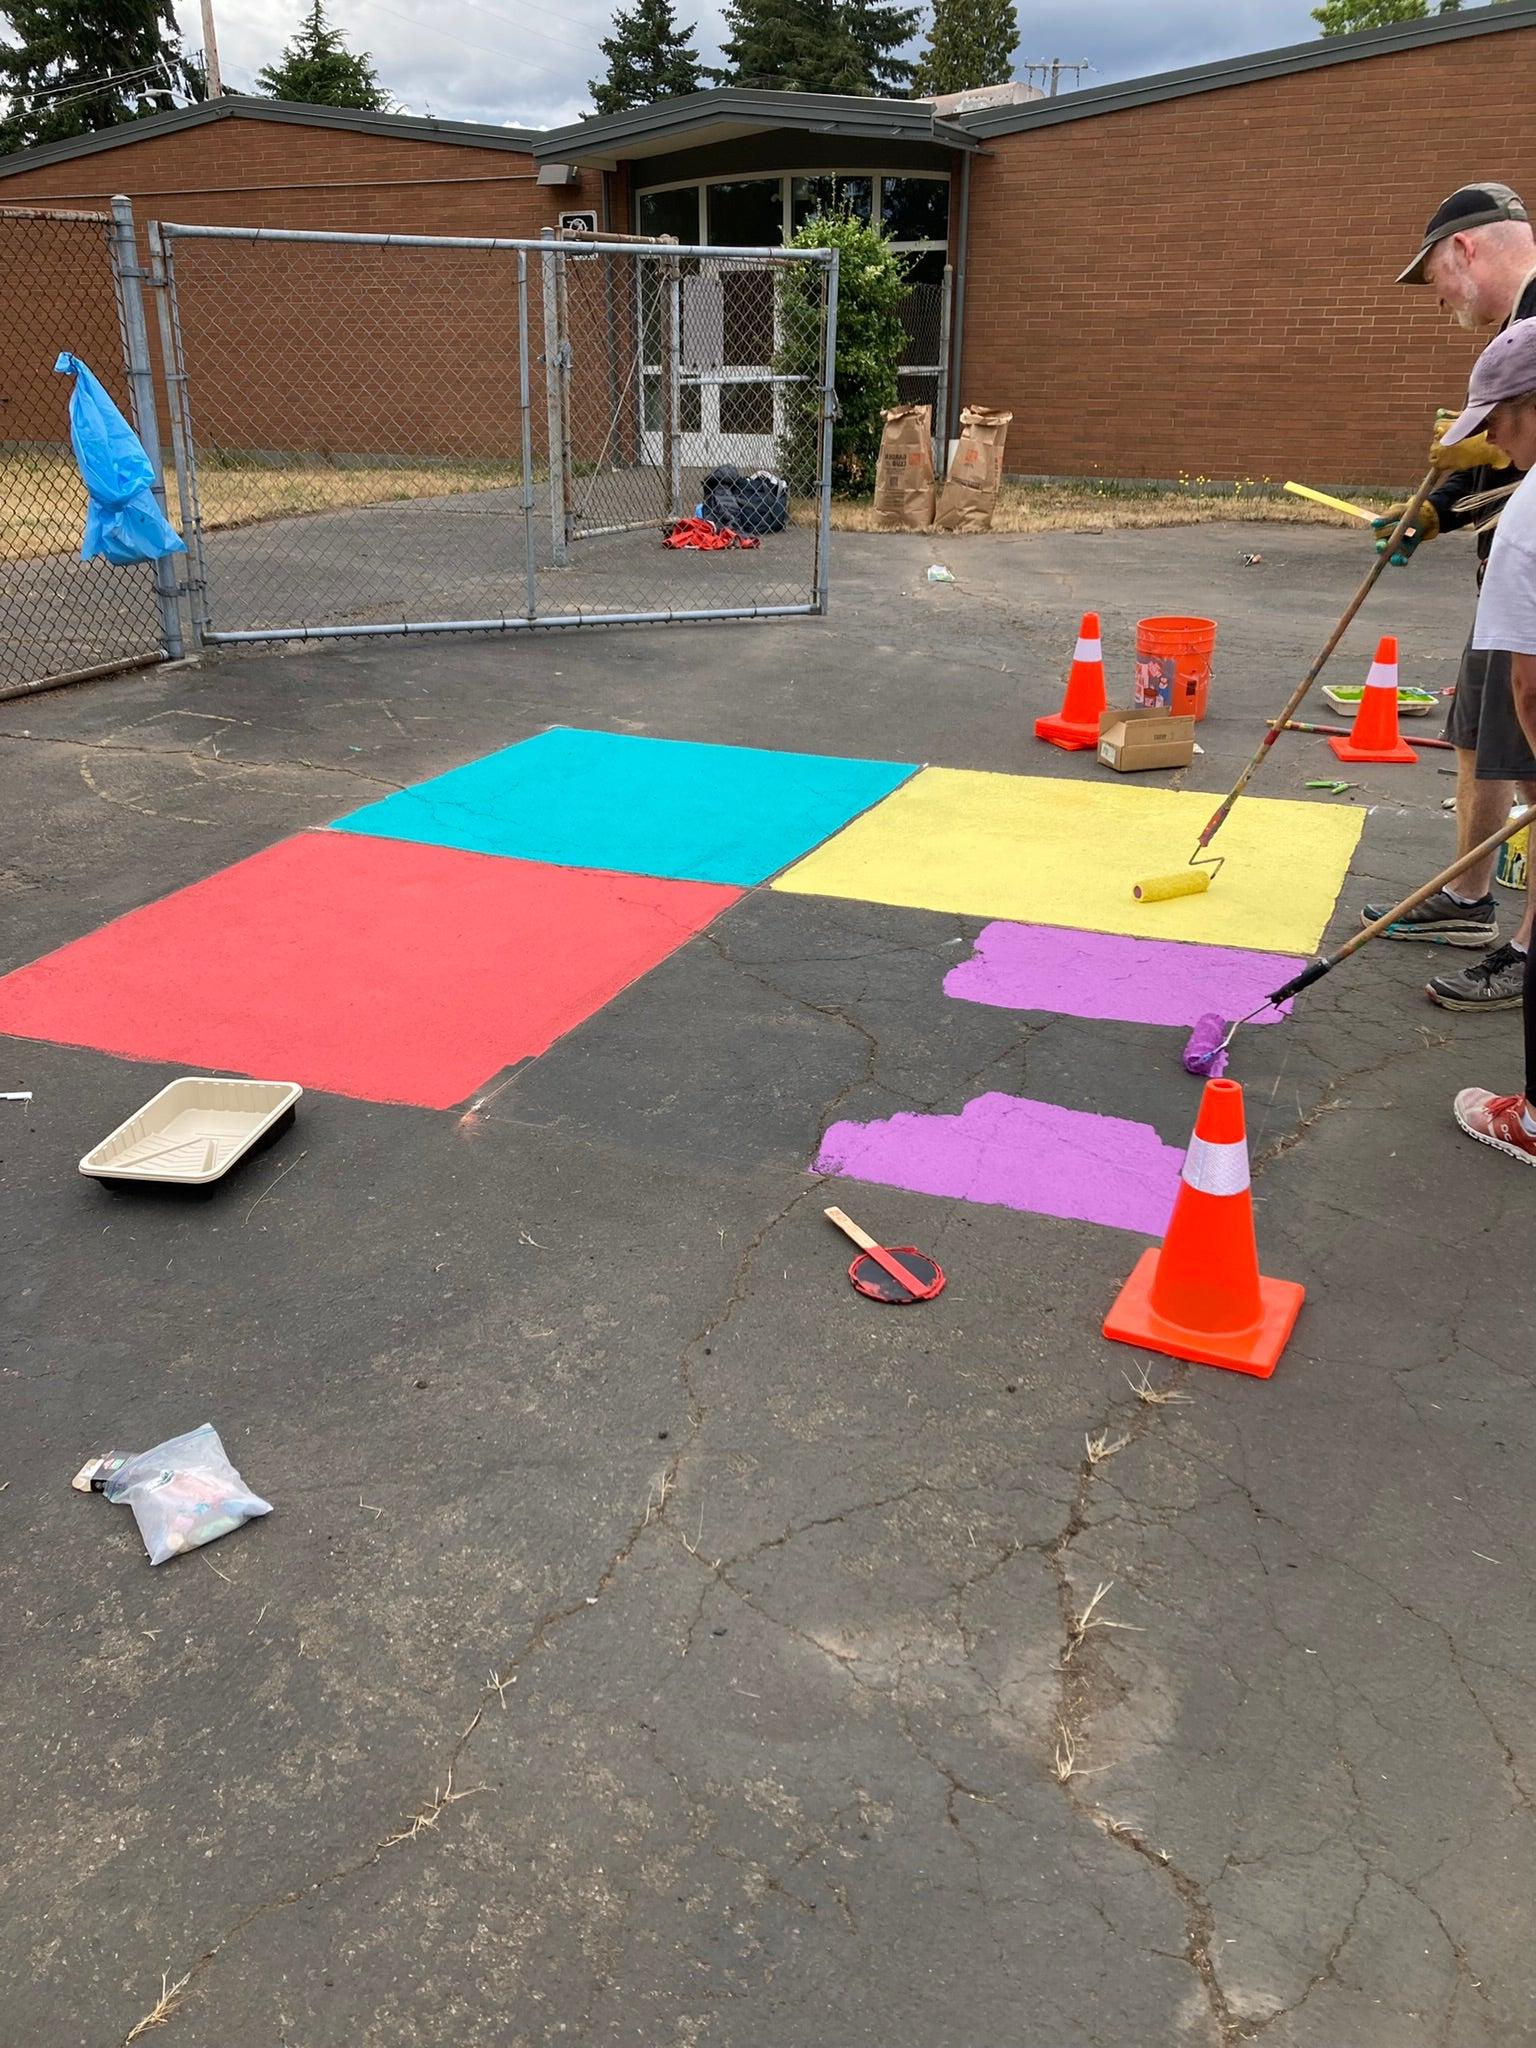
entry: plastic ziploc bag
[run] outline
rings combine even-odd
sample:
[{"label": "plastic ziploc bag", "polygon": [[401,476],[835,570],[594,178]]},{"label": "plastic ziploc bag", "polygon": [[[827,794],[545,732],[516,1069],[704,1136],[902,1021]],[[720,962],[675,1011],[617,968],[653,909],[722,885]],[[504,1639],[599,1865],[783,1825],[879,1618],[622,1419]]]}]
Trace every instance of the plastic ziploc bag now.
[{"label": "plastic ziploc bag", "polygon": [[69,407],[71,439],[78,467],[89,497],[80,559],[84,561],[99,555],[120,566],[186,551],[184,543],[167,521],[151,493],[156,475],[140,440],[89,367],[67,351],[59,354],[54,371],[75,377]]},{"label": "plastic ziploc bag", "polygon": [[112,1452],[87,1464],[72,1482],[80,1490],[101,1491],[109,1501],[131,1505],[152,1566],[217,1539],[252,1519],[271,1513],[271,1504],[247,1490],[238,1472],[228,1460],[217,1431],[207,1424],[137,1455]]}]

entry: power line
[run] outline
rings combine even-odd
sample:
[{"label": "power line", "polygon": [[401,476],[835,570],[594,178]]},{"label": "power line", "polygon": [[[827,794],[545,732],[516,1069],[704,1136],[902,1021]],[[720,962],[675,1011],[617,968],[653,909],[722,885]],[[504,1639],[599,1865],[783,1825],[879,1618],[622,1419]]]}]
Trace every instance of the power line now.
[{"label": "power line", "polygon": [[[497,58],[505,62],[510,60],[512,54],[506,47],[494,48],[464,38],[434,22],[425,21],[416,16],[405,14],[385,4],[385,0],[364,0],[364,4],[371,6],[419,30],[442,36],[476,52]],[[561,41],[545,31],[512,22],[510,18],[497,15],[492,18],[504,21],[521,35],[543,38],[552,42]],[[583,45],[566,43],[565,47],[585,49]],[[491,10],[483,8],[479,10],[490,14]]]}]

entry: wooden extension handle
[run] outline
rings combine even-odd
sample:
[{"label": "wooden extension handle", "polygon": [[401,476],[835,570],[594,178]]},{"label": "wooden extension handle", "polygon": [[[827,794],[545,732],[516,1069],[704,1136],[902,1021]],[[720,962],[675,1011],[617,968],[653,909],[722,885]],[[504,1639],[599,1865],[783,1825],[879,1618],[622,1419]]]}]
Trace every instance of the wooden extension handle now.
[{"label": "wooden extension handle", "polygon": [[1196,851],[1203,851],[1218,831],[1286,722],[1294,716],[1382,573],[1400,539],[1417,518],[1420,508],[1440,473],[1434,468],[1424,477],[1325,644],[1277,717],[1270,722],[1254,753],[1200,835]]},{"label": "wooden extension handle", "polygon": [[884,1249],[847,1216],[839,1207],[829,1207],[824,1210],[824,1216],[865,1252],[877,1252]]}]

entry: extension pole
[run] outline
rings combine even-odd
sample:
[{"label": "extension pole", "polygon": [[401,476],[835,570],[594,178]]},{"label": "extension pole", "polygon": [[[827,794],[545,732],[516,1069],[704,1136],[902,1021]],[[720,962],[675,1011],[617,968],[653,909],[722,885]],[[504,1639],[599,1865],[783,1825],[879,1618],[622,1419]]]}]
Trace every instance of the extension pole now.
[{"label": "extension pole", "polygon": [[1266,755],[1302,703],[1376,583],[1400,540],[1412,526],[1439,472],[1433,468],[1424,477],[1317,657],[1277,716],[1267,724],[1265,733],[1239,777],[1204,827],[1186,866],[1196,872],[1153,878],[1136,885],[1132,894],[1140,901],[1155,901],[1178,895],[1200,893],[1208,888],[1222,861],[1213,856],[1214,866],[1200,860]]}]

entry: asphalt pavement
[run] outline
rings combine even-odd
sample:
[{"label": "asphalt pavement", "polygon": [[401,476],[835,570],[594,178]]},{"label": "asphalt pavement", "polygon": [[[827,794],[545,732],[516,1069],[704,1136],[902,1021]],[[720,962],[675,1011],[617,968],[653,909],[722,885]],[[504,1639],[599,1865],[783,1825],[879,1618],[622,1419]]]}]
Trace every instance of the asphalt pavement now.
[{"label": "asphalt pavement", "polygon": [[[1172,1034],[953,1003],[940,984],[981,919],[756,891],[465,1116],[309,1094],[292,1133],[200,1203],[109,1196],[75,1172],[79,1156],[176,1070],[45,1043],[0,1039],[0,1137],[5,1249],[0,1633],[9,1811],[0,1842],[5,2038],[57,2048],[117,2048],[167,1994],[158,2042],[242,2048],[1226,2048],[1491,2048],[1536,2041],[1536,1640],[1533,1636],[1531,1185],[1451,1123],[1455,1088],[1519,1086],[1519,1016],[1453,1017],[1423,999],[1432,948],[1380,943],[1304,997],[1290,1023],[1241,1039],[1263,1267],[1309,1289],[1297,1335],[1268,1383],[1107,1345],[1098,1326],[1142,1242],[1119,1229],[818,1179],[807,1168],[831,1120],[956,1109],[985,1087],[1141,1120],[1183,1145],[1198,1099]],[[1365,560],[1353,534],[1237,525],[1027,538],[840,537],[826,621],[284,649],[127,676],[0,707],[2,970],[283,838],[552,724],[1080,778],[1094,769],[1031,741],[1092,605],[1122,686],[1138,616],[1206,611],[1221,625],[1214,705],[1182,787],[1221,790],[1335,619]],[[92,1451],[143,1446],[210,1419],[272,1516],[152,1571],[126,1511],[68,1488]],[[1444,761],[1357,771],[1343,799],[1302,790],[1333,763],[1318,739],[1277,746],[1262,789],[1369,812],[1331,935],[1450,857]],[[1406,681],[1447,688],[1472,609],[1470,550],[1448,540],[1384,581],[1335,672],[1361,681],[1378,630],[1400,634]],[[854,1296],[822,1205],[941,1258],[950,1286],[930,1307],[893,1313]]]}]

